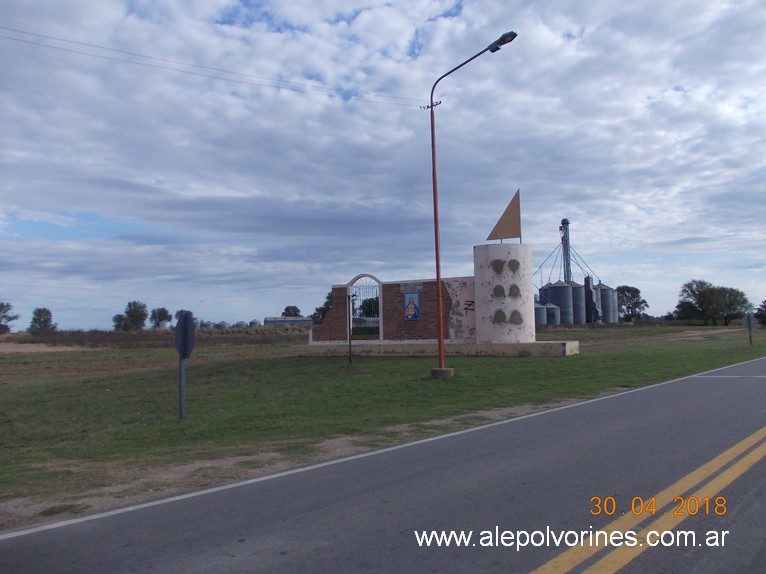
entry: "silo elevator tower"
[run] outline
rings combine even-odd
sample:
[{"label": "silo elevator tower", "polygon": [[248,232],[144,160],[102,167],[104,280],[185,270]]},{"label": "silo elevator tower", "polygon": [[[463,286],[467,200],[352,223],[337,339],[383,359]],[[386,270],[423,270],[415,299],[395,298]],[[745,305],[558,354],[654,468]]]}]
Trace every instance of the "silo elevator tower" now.
[{"label": "silo elevator tower", "polygon": [[567,284],[572,284],[573,282],[571,264],[571,256],[569,236],[569,227],[570,221],[565,218],[561,220],[561,224],[559,229],[561,238],[562,257],[564,272],[564,282]]}]

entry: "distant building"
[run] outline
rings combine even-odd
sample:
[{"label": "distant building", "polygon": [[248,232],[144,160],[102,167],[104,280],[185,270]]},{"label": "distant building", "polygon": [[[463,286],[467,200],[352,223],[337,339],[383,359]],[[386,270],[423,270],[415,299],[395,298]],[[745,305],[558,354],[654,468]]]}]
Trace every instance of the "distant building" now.
[{"label": "distant building", "polygon": [[311,327],[313,324],[313,319],[310,317],[264,317],[264,327],[283,327],[287,326],[294,327]]}]

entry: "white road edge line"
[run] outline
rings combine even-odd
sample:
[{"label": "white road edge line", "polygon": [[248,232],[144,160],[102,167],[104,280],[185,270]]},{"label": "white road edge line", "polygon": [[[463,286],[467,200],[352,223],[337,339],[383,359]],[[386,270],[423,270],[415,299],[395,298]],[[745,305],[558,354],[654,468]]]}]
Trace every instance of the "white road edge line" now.
[{"label": "white road edge line", "polygon": [[266,481],[342,463],[378,455],[435,441],[449,438],[481,430],[588,404],[623,396],[694,378],[710,377],[711,373],[757,361],[766,360],[766,356],[747,361],[676,379],[625,391],[618,393],[561,406],[483,425],[385,448],[288,470],[273,474],[166,498],[63,521],[45,524],[17,531],[0,534],[0,541],[44,531],[68,526],[183,500]]}]

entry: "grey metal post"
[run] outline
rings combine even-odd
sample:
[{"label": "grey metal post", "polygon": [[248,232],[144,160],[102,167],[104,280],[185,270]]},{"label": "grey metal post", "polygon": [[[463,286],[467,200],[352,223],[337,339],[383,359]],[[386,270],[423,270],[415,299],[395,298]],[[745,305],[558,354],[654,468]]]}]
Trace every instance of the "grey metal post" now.
[{"label": "grey metal post", "polygon": [[186,359],[180,357],[179,362],[179,417],[182,421],[185,417],[185,404],[186,372]]}]

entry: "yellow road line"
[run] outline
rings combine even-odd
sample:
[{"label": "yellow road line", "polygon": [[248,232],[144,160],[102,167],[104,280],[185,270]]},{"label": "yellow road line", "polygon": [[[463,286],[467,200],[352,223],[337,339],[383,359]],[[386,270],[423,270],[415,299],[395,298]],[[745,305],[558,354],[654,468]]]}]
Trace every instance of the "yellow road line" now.
[{"label": "yellow road line", "polygon": [[[644,551],[652,547],[647,542],[647,536],[652,531],[661,532],[673,529],[691,515],[686,514],[678,515],[670,513],[661,516],[642,530],[637,536],[639,544],[633,547],[622,546],[616,548],[586,571],[585,574],[612,574],[617,572]],[[705,497],[712,498],[739,477],[760,460],[766,456],[766,444],[762,444],[712,480],[704,485],[692,495],[701,500]]]},{"label": "yellow road line", "polygon": [[[766,437],[766,425],[751,435],[676,482],[655,496],[656,506],[658,510],[670,504],[678,496],[682,495],[708,478]],[[601,546],[582,546],[578,545],[569,549],[538,568],[531,574],[562,574],[569,571],[605,548]],[[652,515],[635,515],[631,513],[627,513],[601,529],[607,532],[634,530],[636,526],[648,519]]]}]

